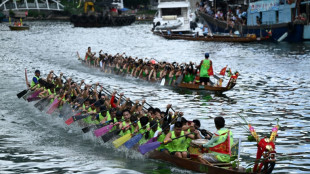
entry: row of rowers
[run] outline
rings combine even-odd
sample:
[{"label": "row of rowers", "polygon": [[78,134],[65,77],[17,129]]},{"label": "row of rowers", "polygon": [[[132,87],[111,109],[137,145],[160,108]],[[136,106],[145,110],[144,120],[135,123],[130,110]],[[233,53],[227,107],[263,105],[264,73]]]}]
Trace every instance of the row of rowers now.
[{"label": "row of rowers", "polygon": [[[175,62],[171,63],[165,62],[157,62],[153,59],[149,60],[147,58],[143,59],[134,58],[125,56],[125,53],[121,54],[118,53],[114,56],[102,53],[102,49],[99,53],[99,57],[96,57],[96,52],[91,52],[91,47],[88,47],[85,57],[85,61],[91,66],[100,66],[103,71],[107,73],[126,74],[136,77],[151,81],[156,81],[160,80],[164,77],[170,79],[169,85],[173,85],[178,77],[183,77],[183,83],[200,83],[203,85],[210,85],[210,74],[212,67],[212,62],[209,58],[209,53],[205,53],[205,59],[202,60],[198,66],[194,62],[187,63],[183,63],[179,64]],[[196,73],[199,72],[199,74]]]},{"label": "row of rowers", "polygon": [[[211,162],[230,162],[230,156],[222,153],[222,150],[216,151],[220,148],[213,148],[221,145],[229,136],[231,145],[233,144],[233,140],[232,133],[226,134],[229,130],[225,127],[225,121],[223,117],[216,117],[214,120],[217,131],[214,135],[206,130],[200,128],[200,120],[187,121],[183,116],[183,112],[169,112],[171,105],[167,104],[166,112],[161,112],[159,108],[152,108],[144,109],[145,100],[133,102],[128,98],[124,99],[123,105],[121,102],[124,97],[122,92],[116,101],[116,91],[111,94],[97,83],[93,86],[85,84],[82,89],[83,79],[80,85],[73,82],[71,78],[67,79],[65,83],[62,83],[62,74],[58,77],[54,77],[52,70],[48,75],[46,80],[40,78],[40,72],[36,71],[35,76],[31,83],[32,90],[41,90],[39,96],[43,98],[49,98],[52,100],[57,97],[59,99],[65,96],[60,103],[60,107],[66,102],[71,104],[72,108],[77,108],[85,114],[89,114],[89,116],[79,123],[85,126],[96,124],[105,123],[110,120],[114,126],[113,129],[122,129],[119,135],[122,136],[132,133],[142,133],[143,137],[139,143],[140,145],[145,143],[153,137],[157,137],[159,142],[165,142],[157,150],[175,155],[181,158],[185,158],[189,156],[188,149],[190,142],[194,139],[211,139],[208,143],[204,144],[203,147],[208,148],[210,153],[204,154],[200,162],[207,160]],[[171,141],[173,139],[181,136],[184,137]]]}]

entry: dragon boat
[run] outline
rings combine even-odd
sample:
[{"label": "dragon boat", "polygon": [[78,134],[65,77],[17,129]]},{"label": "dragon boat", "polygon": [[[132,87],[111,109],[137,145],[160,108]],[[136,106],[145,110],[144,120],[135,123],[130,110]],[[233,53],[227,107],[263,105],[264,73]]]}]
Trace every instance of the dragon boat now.
[{"label": "dragon boat", "polygon": [[242,43],[255,42],[260,41],[265,39],[260,38],[256,38],[256,36],[254,35],[249,35],[245,37],[240,37],[235,35],[229,36],[231,35],[220,35],[204,36],[198,35],[198,36],[194,34],[190,35],[182,34],[174,34],[168,35],[167,33],[163,32],[162,33],[156,32],[152,32],[156,35],[164,38],[170,40],[185,40],[196,41],[215,42],[231,42]]},{"label": "dragon boat", "polygon": [[[240,154],[239,151],[241,143],[240,139],[236,141],[231,148],[226,148],[230,146],[230,138],[226,139],[224,144],[220,144],[219,148],[229,150],[228,153],[231,157],[232,163],[203,163],[198,160],[199,155],[207,152],[207,149],[203,148],[199,145],[206,143],[207,139],[199,139],[193,140],[188,150],[190,154],[190,158],[179,158],[166,153],[155,150],[149,152],[146,156],[151,159],[161,160],[175,165],[179,167],[198,172],[213,174],[218,173],[236,174],[243,173],[256,173],[271,174],[274,168],[276,159],[275,143],[274,145],[276,135],[279,128],[278,124],[273,128],[269,139],[267,137],[260,139],[253,127],[246,122],[249,128],[248,131],[251,133],[253,140],[256,140],[258,149],[256,156],[256,161],[253,169],[249,168],[249,170],[239,166],[239,158]],[[81,111],[74,111],[73,106],[66,102],[61,106],[58,104],[62,101],[63,97],[59,101],[57,96],[51,104],[48,98],[43,98],[33,106],[37,107],[41,111],[48,109],[46,113],[56,115],[54,111],[59,112],[59,117],[64,119],[66,124],[70,125],[76,121],[76,126],[95,126],[89,130],[94,130],[100,128],[105,125],[95,125],[88,124],[81,119],[89,117],[87,116],[77,114]],[[23,98],[29,102],[31,101],[28,96],[32,97],[33,92],[29,88],[17,94],[18,98]],[[41,107],[42,101],[48,104],[42,109]],[[27,75],[25,69],[26,84],[29,85]],[[112,93],[104,88],[107,95]],[[113,141],[113,145],[117,148],[123,144],[116,147],[114,142],[118,140]],[[109,121],[106,125],[111,126]],[[88,131],[95,133],[95,131]]]},{"label": "dragon boat", "polygon": [[[221,94],[234,88],[236,84],[237,78],[238,76],[235,75],[231,76],[226,86],[212,85],[214,86],[207,85],[203,85],[196,83],[183,83],[183,74],[181,77],[180,75],[174,84],[171,83],[172,79],[172,78],[167,77],[160,80],[159,81],[153,80],[148,81],[148,82],[153,83],[155,83],[161,86],[176,88],[188,89],[190,90],[205,91],[212,92],[217,94]],[[126,76],[127,74],[123,73],[125,72],[115,71],[112,67],[111,69],[111,73],[114,74],[122,76]],[[82,60],[79,56],[79,59],[83,65],[88,66],[88,65],[85,60]],[[141,77],[137,77],[138,79],[145,80],[145,79]],[[96,68],[100,69],[102,67],[96,67]]]}]

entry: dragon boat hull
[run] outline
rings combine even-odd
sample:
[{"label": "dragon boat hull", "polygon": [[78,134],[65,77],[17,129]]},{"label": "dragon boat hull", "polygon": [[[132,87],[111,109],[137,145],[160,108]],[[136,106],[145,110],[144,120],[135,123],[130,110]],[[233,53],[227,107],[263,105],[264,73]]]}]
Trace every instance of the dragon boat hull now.
[{"label": "dragon boat hull", "polygon": [[234,169],[232,169],[231,165],[228,165],[231,163],[221,163],[213,164],[213,166],[200,163],[200,162],[188,159],[182,158],[180,158],[167,154],[163,152],[153,151],[148,156],[149,158],[168,162],[177,166],[183,168],[197,172],[212,174],[220,173],[231,174],[235,174],[246,173],[245,169],[241,167]]},{"label": "dragon boat hull", "polygon": [[10,30],[15,31],[28,30],[29,30],[29,26],[9,26]]},{"label": "dragon boat hull", "polygon": [[[212,92],[219,94],[223,94],[222,93],[230,90],[233,89],[236,84],[236,79],[231,78],[225,87],[217,86],[212,86],[196,84],[182,83],[177,84],[173,85],[169,85],[169,79],[166,79],[164,86],[169,87],[186,89],[193,90],[205,91]],[[160,81],[159,81],[152,80],[148,82],[155,83],[160,83]],[[82,61],[81,59],[82,64],[88,66],[83,59]],[[113,74],[121,75],[118,73],[114,73],[116,72],[112,71],[112,75]],[[140,77],[139,78],[139,79],[143,79],[146,80],[144,78]]]},{"label": "dragon boat hull", "polygon": [[162,37],[169,40],[185,40],[196,41],[215,42],[234,42],[241,43],[256,42],[261,40],[260,38],[252,37],[246,37],[228,36],[230,35],[225,36],[217,35],[205,37],[203,36],[197,36],[199,37],[192,35],[178,35],[180,34],[167,35],[166,33],[162,33],[154,32],[154,34]]}]

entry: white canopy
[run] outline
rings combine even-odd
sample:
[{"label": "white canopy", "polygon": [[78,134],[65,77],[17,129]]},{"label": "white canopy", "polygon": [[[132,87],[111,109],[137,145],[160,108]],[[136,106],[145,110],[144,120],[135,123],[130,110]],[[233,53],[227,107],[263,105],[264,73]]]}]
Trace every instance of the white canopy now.
[{"label": "white canopy", "polygon": [[188,2],[161,2],[160,4],[159,2],[158,8],[179,8],[190,7],[190,3]]}]

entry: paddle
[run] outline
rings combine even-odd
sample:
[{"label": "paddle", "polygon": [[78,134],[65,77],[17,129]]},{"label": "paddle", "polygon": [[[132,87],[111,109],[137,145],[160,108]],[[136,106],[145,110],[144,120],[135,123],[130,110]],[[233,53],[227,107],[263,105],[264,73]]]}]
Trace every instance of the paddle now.
[{"label": "paddle", "polygon": [[39,97],[37,97],[40,93],[42,91],[39,90],[37,91],[35,91],[32,95],[27,98],[27,101],[30,102],[35,100]]},{"label": "paddle", "polygon": [[27,69],[25,69],[25,77],[27,89],[24,90],[17,94],[17,97],[20,98],[26,94],[29,90],[30,89],[29,86],[27,74]]},{"label": "paddle", "polygon": [[163,77],[160,84],[162,86],[166,85],[165,84],[165,77]]},{"label": "paddle", "polygon": [[63,97],[59,100],[56,98],[49,108],[47,112],[45,113],[52,114],[54,112],[59,105],[62,100],[65,96],[64,94]]},{"label": "paddle", "polygon": [[89,132],[91,128],[95,127],[104,126],[107,124],[109,124],[109,123],[114,121],[112,120],[108,120],[110,121],[106,121],[106,122],[102,124],[102,123],[95,125],[93,125],[82,128],[82,131],[85,133]]},{"label": "paddle", "polygon": [[114,147],[117,148],[119,147],[132,138],[132,134],[127,134],[119,138],[114,141],[113,142]]},{"label": "paddle", "polygon": [[184,135],[171,139],[171,141],[169,142],[163,141],[165,142],[159,142],[157,141],[152,143],[144,144],[140,146],[139,145],[139,149],[140,153],[144,155],[144,154],[157,148],[162,144],[167,144],[173,141],[174,140],[178,139],[182,137],[186,136],[188,135]]},{"label": "paddle", "polygon": [[118,133],[120,133],[122,129],[117,129],[119,130],[115,130],[106,134],[105,134],[101,137],[104,142],[105,143],[112,139],[114,137],[118,135],[120,134]]},{"label": "paddle", "polygon": [[80,113],[76,114],[76,115],[71,117],[64,122],[68,125],[69,125],[76,121],[89,117],[89,114],[83,115],[79,115],[82,113]]},{"label": "paddle", "polygon": [[[114,141],[113,140],[113,144],[115,147],[116,148],[120,147],[122,145],[129,140],[132,136],[132,134],[127,134],[119,138]],[[128,127],[137,122],[137,121],[134,122],[121,129],[122,130],[123,130]]]},{"label": "paddle", "polygon": [[48,99],[49,98],[44,98],[39,101],[34,105],[38,110],[43,111],[44,108],[50,103]]},{"label": "paddle", "polygon": [[[134,145],[140,141],[145,133],[150,131],[154,126],[157,126],[157,124],[155,124],[149,128],[151,129],[149,130],[148,130],[141,134],[140,132],[138,135],[136,135],[124,144],[126,148],[127,147],[129,149],[133,147]],[[159,120],[159,123],[168,116],[168,115],[169,114],[166,115],[162,118]],[[170,108],[167,108],[166,114],[167,113],[169,113],[168,112]],[[146,126],[146,125],[142,127],[138,130],[140,130],[144,127]]]},{"label": "paddle", "polygon": [[26,94],[29,90],[30,89],[26,89],[17,94],[17,97],[20,98]]},{"label": "paddle", "polygon": [[21,97],[25,100],[28,100],[26,99],[36,91],[27,90],[29,91],[23,96]]},{"label": "paddle", "polygon": [[177,86],[180,84],[183,79],[183,74],[179,75],[179,76],[176,81],[174,85]]},{"label": "paddle", "polygon": [[[155,144],[151,145],[150,147],[146,147],[150,149],[153,148],[157,149],[156,148],[158,147],[154,147],[158,145],[154,143],[154,142],[157,142],[158,136],[152,138],[144,144],[142,145],[153,143]],[[171,124],[171,123],[179,117],[180,117],[180,113],[179,112],[178,116],[177,116],[172,120],[171,120],[170,124],[166,125],[168,126],[166,126],[162,129],[163,131],[172,125]],[[165,112],[168,113],[168,110]],[[141,153],[143,154],[147,153],[145,152],[146,153]],[[140,150],[140,147],[139,148]]]},{"label": "paddle", "polygon": [[140,133],[136,135],[129,140],[124,144],[126,148],[130,149],[137,143],[141,140],[144,134],[145,133],[142,134]]},{"label": "paddle", "polygon": [[110,131],[113,127],[119,123],[120,123],[122,122],[118,122],[111,125],[112,124],[110,124],[94,131],[95,136],[98,137],[99,137],[105,134]]}]

